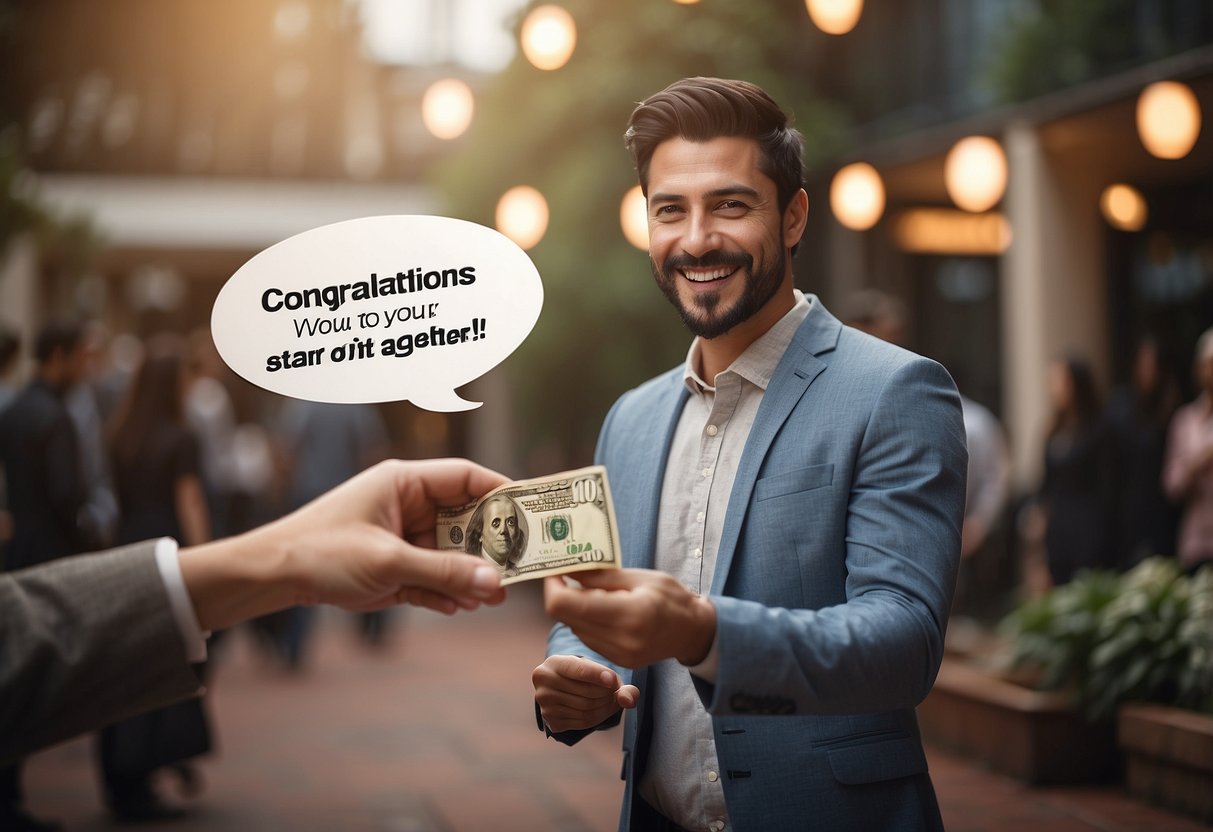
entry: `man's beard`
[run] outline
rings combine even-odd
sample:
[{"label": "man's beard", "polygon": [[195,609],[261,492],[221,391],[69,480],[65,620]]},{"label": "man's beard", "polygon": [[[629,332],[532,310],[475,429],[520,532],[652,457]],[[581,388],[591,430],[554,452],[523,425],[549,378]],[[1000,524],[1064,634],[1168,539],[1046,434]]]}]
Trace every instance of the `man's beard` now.
[{"label": "man's beard", "polygon": [[[668,300],[674,305],[683,321],[693,335],[707,339],[716,338],[756,314],[777,292],[783,280],[786,267],[786,252],[780,249],[777,258],[759,273],[753,272],[753,257],[743,252],[712,252],[699,258],[684,254],[667,258],[660,269],[650,257],[650,263],[657,284]],[[690,302],[690,307],[684,305],[677,291],[677,282],[682,279],[676,271],[687,268],[711,268],[718,266],[738,266],[745,274],[746,282],[741,296],[734,306],[717,314],[721,299],[719,290],[696,294]]]}]

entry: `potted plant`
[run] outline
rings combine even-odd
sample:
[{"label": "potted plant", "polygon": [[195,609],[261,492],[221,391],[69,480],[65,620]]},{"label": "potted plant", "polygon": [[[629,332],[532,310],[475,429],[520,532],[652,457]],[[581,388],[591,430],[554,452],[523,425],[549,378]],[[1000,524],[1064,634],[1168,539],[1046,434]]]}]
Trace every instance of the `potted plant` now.
[{"label": "potted plant", "polygon": [[932,691],[918,710],[924,736],[932,743],[981,762],[993,770],[1031,784],[1042,785],[1106,781],[1120,778],[1120,766],[1111,719],[1089,719],[1078,696],[1089,658],[1097,643],[1100,615],[1118,596],[1118,577],[1108,573],[1090,572],[1041,596],[1026,601],[1004,620],[996,641],[967,656],[946,658]]},{"label": "potted plant", "polygon": [[1146,560],[1122,576],[1093,571],[1018,608],[1004,621],[1003,630],[1013,647],[1012,660],[1016,667],[1033,669],[1040,689],[1071,690],[1087,719],[1093,723],[1115,723],[1128,789],[1140,798],[1213,822],[1213,723],[1213,564],[1192,575],[1182,573],[1173,559],[1158,557]]}]

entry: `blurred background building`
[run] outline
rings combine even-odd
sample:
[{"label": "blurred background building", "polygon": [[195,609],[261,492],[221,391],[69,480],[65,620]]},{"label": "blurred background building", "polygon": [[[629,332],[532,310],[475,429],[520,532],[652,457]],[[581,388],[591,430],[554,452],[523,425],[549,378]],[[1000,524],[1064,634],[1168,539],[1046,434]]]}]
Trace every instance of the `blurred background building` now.
[{"label": "blurred background building", "polygon": [[[651,284],[641,239],[630,244],[621,223],[635,209],[625,198],[635,183],[619,135],[633,103],[684,74],[746,77],[763,85],[792,109],[809,142],[811,220],[797,266],[798,283],[841,315],[858,290],[876,289],[898,300],[906,312],[903,343],[948,365],[964,390],[999,416],[1009,436],[1015,490],[1030,493],[1038,481],[1049,406],[1045,378],[1050,359],[1069,352],[1086,356],[1106,389],[1127,379],[1136,337],[1151,331],[1165,339],[1189,394],[1191,347],[1213,319],[1213,143],[1199,125],[1213,98],[1213,7],[1201,0],[911,0],[851,5],[852,20],[831,23],[815,0],[562,0],[550,3],[515,0],[3,0],[0,23],[4,43],[0,319],[28,333],[51,313],[68,311],[100,319],[112,334],[205,327],[217,289],[249,256],[286,237],[323,223],[381,213],[440,213],[506,228],[511,221],[502,197],[521,185],[538,201],[537,225],[517,231],[545,279],[546,308],[528,343],[476,385],[482,411],[450,416],[385,404],[396,452],[414,457],[459,452],[521,476],[588,462],[601,416],[620,391],[683,358],[687,338]],[[268,395],[228,378],[246,419],[276,406]],[[1162,95],[1160,128],[1143,125],[1150,92]]]}]

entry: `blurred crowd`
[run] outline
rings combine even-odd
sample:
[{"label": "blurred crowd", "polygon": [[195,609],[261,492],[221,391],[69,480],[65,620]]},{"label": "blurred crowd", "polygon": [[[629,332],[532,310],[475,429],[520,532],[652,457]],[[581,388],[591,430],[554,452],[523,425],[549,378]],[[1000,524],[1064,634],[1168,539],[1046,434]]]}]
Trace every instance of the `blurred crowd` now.
[{"label": "blurred crowd", "polygon": [[[1082,570],[1099,569],[1122,572],[1153,555],[1172,557],[1189,573],[1213,559],[1213,332],[1210,328],[1195,343],[1190,389],[1181,376],[1179,356],[1168,351],[1159,337],[1146,334],[1137,343],[1127,381],[1102,393],[1089,358],[1072,354],[1053,359],[1043,383],[1051,406],[1044,432],[1041,482],[1015,488],[1010,474],[1006,431],[989,408],[969,397],[963,379],[959,379],[969,450],[968,490],[954,616],[995,624],[1022,598],[1068,582]],[[894,296],[867,289],[852,296],[843,308],[847,322],[876,336],[906,346],[906,310]]]},{"label": "blurred crowd", "polygon": [[[390,454],[388,433],[378,411],[371,405],[344,405],[285,400],[264,419],[239,422],[222,361],[205,329],[184,336],[166,333],[143,339],[130,336],[109,337],[100,325],[55,321],[39,330],[27,357],[16,334],[0,332],[0,569],[14,570],[64,556],[168,536],[188,546],[243,531],[294,509]],[[205,699],[189,701],[113,724],[101,732],[95,745],[106,805],[116,817],[127,820],[169,818],[181,812],[157,792],[158,771],[175,775],[187,796],[201,787],[193,761],[213,747]],[[293,672],[304,666],[311,610],[300,606],[253,621],[254,640],[270,660]],[[20,764],[0,767],[0,829],[56,829],[24,812]],[[373,647],[383,643],[388,612],[356,615],[359,634]],[[223,633],[210,637],[210,661],[222,653]]]}]

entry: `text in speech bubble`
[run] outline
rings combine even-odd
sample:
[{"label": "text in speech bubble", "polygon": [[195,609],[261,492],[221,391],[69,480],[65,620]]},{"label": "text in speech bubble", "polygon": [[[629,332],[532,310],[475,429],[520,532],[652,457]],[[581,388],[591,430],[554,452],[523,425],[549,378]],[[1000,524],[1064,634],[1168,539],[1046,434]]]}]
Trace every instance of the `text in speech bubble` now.
[{"label": "text in speech bubble", "polygon": [[427,410],[450,412],[479,407],[455,394],[455,389],[483,375],[510,355],[524,340],[538,320],[544,293],[537,269],[523,250],[498,231],[467,221],[438,216],[394,215],[360,218],[319,227],[288,238],[253,257],[230,278],[219,293],[212,310],[212,334],[220,355],[237,374],[254,384],[282,395],[321,402],[360,403],[408,400]]}]

